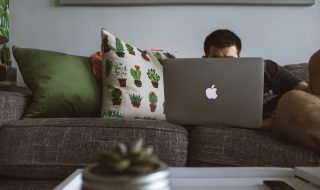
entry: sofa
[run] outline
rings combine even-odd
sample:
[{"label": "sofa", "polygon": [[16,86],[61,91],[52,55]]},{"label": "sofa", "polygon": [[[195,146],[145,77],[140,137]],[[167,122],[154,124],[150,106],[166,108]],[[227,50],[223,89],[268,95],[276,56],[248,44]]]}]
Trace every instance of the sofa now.
[{"label": "sofa", "polygon": [[[257,166],[269,167],[320,166],[320,153],[280,139],[268,132],[253,129],[233,128],[219,125],[211,126],[182,126],[164,121],[150,120],[122,120],[116,119],[106,120],[98,116],[89,118],[46,118],[20,119],[32,98],[32,94],[27,88],[2,86],[0,92],[0,190],[17,189],[51,189],[58,184],[75,170],[95,163],[98,153],[112,149],[119,142],[131,144],[139,138],[143,138],[145,143],[153,146],[157,155],[171,167],[201,167],[224,166]],[[284,66],[290,71],[308,82],[308,73],[307,64],[295,64]]]}]

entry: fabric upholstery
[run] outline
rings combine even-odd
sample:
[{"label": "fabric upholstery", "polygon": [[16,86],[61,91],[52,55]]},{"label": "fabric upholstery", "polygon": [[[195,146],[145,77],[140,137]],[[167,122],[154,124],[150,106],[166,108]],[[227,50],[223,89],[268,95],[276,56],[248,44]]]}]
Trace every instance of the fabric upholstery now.
[{"label": "fabric upholstery", "polygon": [[51,190],[56,187],[60,182],[61,184],[61,180],[36,180],[18,179],[4,178],[0,178],[0,190]]},{"label": "fabric upholstery", "polygon": [[145,144],[153,146],[157,155],[164,161],[171,166],[185,166],[187,161],[187,131],[183,127],[165,122],[161,121],[125,120],[107,120],[100,118],[92,118],[62,119],[26,119],[14,122],[10,122],[3,125],[0,131],[0,175],[12,177],[23,177],[39,179],[62,179],[66,177],[76,169],[94,163],[99,152],[110,150],[117,144],[121,142],[130,144],[134,142],[140,137],[145,139]]},{"label": "fabric upholstery", "polygon": [[31,97],[30,94],[26,93],[17,92],[3,91],[0,90],[0,124],[6,121],[15,120],[19,120],[22,116],[28,104]]},{"label": "fabric upholstery", "polygon": [[13,54],[19,66],[23,78],[27,86],[31,89],[33,96],[32,102],[24,114],[24,117],[29,118],[44,118],[67,117],[91,117],[96,116],[100,113],[101,101],[101,90],[92,74],[88,58],[79,56],[65,54],[57,52],[25,48],[20,48],[13,46]]},{"label": "fabric upholstery", "polygon": [[292,73],[299,77],[301,79],[306,81],[307,82],[309,81],[309,77],[308,64],[304,63],[299,63],[301,64],[295,64],[285,65],[284,68],[285,68],[291,72]]},{"label": "fabric upholstery", "polygon": [[107,118],[113,118],[165,120],[164,106],[163,65],[164,59],[176,57],[173,54],[165,51],[143,51],[138,48],[123,41],[104,29],[102,29],[102,60],[103,64],[102,69],[103,86],[102,117]]},{"label": "fabric upholstery", "polygon": [[274,166],[283,167],[306,166],[320,166],[320,153],[279,139],[272,136],[272,134],[255,130],[224,127],[219,125],[214,126],[196,126],[191,132],[189,139],[188,166],[214,166],[218,165],[231,166]]}]

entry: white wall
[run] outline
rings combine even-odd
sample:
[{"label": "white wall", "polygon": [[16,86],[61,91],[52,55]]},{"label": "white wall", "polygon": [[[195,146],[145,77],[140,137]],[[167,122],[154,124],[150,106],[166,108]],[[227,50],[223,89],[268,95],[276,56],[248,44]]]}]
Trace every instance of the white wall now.
[{"label": "white wall", "polygon": [[[316,5],[309,7],[253,6],[198,6],[118,7],[64,7],[57,5],[56,0],[10,0],[10,44],[23,47],[53,50],[79,55],[88,55],[100,49],[100,28],[104,27],[125,41],[143,49],[157,48],[178,50],[179,57],[201,57],[203,53],[203,39],[212,31],[219,28],[227,28],[236,32],[241,38],[243,42],[242,56],[259,56],[272,59],[282,65],[292,63],[307,62],[309,57],[315,50],[320,49],[320,3],[316,1]],[[23,86],[22,77],[18,76],[18,84]]]}]

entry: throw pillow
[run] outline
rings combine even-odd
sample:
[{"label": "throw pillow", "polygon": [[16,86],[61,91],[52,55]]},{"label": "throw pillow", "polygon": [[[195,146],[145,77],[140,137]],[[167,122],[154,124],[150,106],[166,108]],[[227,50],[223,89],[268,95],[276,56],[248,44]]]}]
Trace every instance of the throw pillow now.
[{"label": "throw pillow", "polygon": [[88,117],[98,115],[100,108],[100,91],[91,71],[88,58],[50,51],[13,47],[13,54],[17,62],[23,78],[26,84],[32,92],[33,96],[32,102],[26,111],[24,117],[29,118],[75,117]]},{"label": "throw pillow", "polygon": [[164,109],[163,66],[163,60],[167,58],[174,58],[175,56],[173,52],[160,51],[148,51],[142,50],[121,40],[106,30],[102,29],[103,77],[103,94],[102,117],[107,118],[120,118],[143,119],[154,119],[165,120]]}]

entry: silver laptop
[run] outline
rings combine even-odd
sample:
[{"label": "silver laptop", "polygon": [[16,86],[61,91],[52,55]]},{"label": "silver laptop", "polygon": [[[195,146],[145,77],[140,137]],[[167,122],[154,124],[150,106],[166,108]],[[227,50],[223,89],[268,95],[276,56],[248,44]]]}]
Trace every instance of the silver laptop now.
[{"label": "silver laptop", "polygon": [[187,125],[203,125],[220,124],[230,126],[248,128],[260,128],[262,124],[263,90],[264,78],[264,62],[262,58],[188,58],[184,59],[167,59],[164,63],[164,79],[165,101],[165,112],[167,121]]}]

